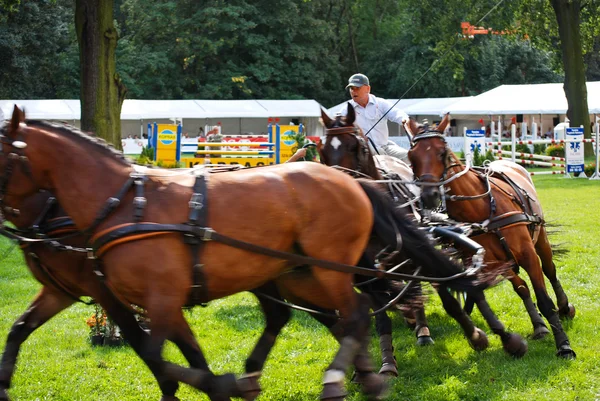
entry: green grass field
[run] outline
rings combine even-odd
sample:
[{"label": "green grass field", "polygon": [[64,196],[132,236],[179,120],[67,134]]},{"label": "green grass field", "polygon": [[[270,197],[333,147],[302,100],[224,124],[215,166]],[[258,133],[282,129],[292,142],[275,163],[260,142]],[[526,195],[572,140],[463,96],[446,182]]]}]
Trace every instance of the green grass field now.
[{"label": "green grass field", "polygon": [[[436,297],[432,297],[427,311],[436,345],[418,349],[412,334],[399,316],[393,315],[395,345],[400,374],[391,384],[389,400],[515,400],[600,400],[600,305],[596,298],[600,288],[600,248],[599,244],[600,182],[540,175],[535,180],[547,219],[558,231],[552,237],[552,242],[563,244],[570,252],[557,261],[559,278],[577,311],[576,318],[565,326],[578,359],[574,361],[560,360],[554,356],[554,343],[551,337],[538,341],[529,341],[529,351],[524,358],[516,361],[504,353],[499,339],[490,334],[490,348],[481,354],[470,349],[457,324],[445,315]],[[94,312],[92,307],[76,305],[61,314],[34,333],[23,346],[10,394],[14,401],[49,400],[159,400],[160,392],[149,371],[129,347],[111,348],[91,347],[88,338],[89,330],[84,321]],[[259,400],[318,400],[322,373],[332,358],[336,345],[330,334],[304,313],[294,311],[294,317],[282,334],[268,362],[261,381],[264,391]],[[186,313],[213,371],[242,373],[244,361],[258,337],[264,322],[254,297],[247,294],[240,294]],[[6,336],[12,323],[25,309],[39,288],[24,265],[18,247],[7,253],[12,245],[6,240],[0,242],[0,346],[4,346]],[[488,292],[489,303],[509,329],[527,337],[532,330],[523,305],[506,281]],[[183,400],[208,400],[188,386],[182,385],[177,395]],[[166,346],[165,357],[183,364],[183,359],[173,345]],[[349,400],[364,400],[356,387],[348,382]],[[489,334],[489,330],[477,311],[472,315],[477,324]],[[378,350],[378,340],[373,336],[372,349]]]}]

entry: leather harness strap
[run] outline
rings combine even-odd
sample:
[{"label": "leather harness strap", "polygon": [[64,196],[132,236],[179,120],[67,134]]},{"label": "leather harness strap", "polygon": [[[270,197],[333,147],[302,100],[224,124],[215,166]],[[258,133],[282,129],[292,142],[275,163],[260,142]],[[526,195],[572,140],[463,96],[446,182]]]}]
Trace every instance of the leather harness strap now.
[{"label": "leather harness strap", "polygon": [[202,241],[215,241],[236,248],[268,256],[293,262],[294,266],[306,265],[315,266],[342,272],[380,278],[385,278],[397,280],[416,280],[432,282],[445,282],[474,273],[468,270],[449,277],[437,278],[377,270],[319,259],[307,256],[272,249],[235,239],[221,234],[207,227],[195,226],[187,224],[162,224],[145,222],[136,224],[132,223],[120,226],[101,236],[95,237],[92,241],[92,247],[96,252],[100,249],[116,239],[142,234],[162,232],[163,234],[174,233],[190,234]]},{"label": "leather harness strap", "polygon": [[[207,301],[207,291],[203,269],[204,265],[200,263],[200,256],[203,242],[197,237],[187,233],[183,235],[185,243],[191,245],[191,254],[193,263],[192,272],[192,287],[188,303],[191,305],[197,305]],[[188,225],[198,227],[206,227],[207,225],[207,175],[203,173],[196,176],[196,178],[193,189],[193,193],[189,202],[189,210]]]}]

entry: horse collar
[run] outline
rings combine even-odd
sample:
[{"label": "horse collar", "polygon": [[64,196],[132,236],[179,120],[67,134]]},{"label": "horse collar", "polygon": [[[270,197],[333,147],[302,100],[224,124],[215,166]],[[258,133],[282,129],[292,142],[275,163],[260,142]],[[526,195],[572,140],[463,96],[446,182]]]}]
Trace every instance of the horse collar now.
[{"label": "horse collar", "polygon": [[413,143],[417,142],[420,140],[434,138],[438,138],[442,140],[446,143],[446,139],[444,135],[441,132],[433,130],[429,130],[421,132],[413,137]]},{"label": "horse collar", "polygon": [[335,135],[349,134],[358,135],[358,128],[354,126],[350,127],[341,127],[329,128],[325,130],[326,132],[325,131],[326,136]]}]

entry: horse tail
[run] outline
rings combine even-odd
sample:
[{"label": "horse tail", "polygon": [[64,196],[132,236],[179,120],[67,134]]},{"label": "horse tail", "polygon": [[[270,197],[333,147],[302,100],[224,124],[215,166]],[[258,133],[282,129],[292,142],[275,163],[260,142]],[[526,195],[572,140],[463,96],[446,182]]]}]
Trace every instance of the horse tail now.
[{"label": "horse tail", "polygon": [[[374,220],[372,235],[380,239],[383,245],[394,246],[400,240],[403,254],[410,259],[414,265],[422,266],[424,275],[432,277],[449,277],[464,271],[464,267],[453,261],[450,257],[434,247],[431,239],[427,237],[423,231],[419,229],[406,213],[394,205],[389,197],[376,183],[366,180],[358,180],[371,202],[373,208]],[[485,288],[489,285],[478,277],[471,276],[458,278],[444,283],[448,287],[460,291],[465,291]]]}]

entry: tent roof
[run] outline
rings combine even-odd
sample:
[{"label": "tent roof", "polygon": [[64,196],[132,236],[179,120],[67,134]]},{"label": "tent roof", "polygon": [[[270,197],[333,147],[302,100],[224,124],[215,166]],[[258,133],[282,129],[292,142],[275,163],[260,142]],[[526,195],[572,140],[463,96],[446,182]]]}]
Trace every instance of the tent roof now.
[{"label": "tent roof", "polygon": [[258,100],[256,101],[271,113],[270,117],[297,117],[301,116],[306,117],[320,117],[321,104],[314,100],[288,100],[284,101],[276,100]]},{"label": "tent roof", "polygon": [[446,98],[437,98],[415,99],[412,100],[419,100],[405,107],[404,111],[410,116],[434,115],[438,116],[442,114],[441,111],[445,108],[457,102],[465,99],[469,99],[469,97],[448,97]]},{"label": "tent roof", "polygon": [[[424,99],[401,99],[395,106],[394,108],[399,108],[402,110],[406,110],[406,108],[410,106],[423,100]],[[344,108],[348,100],[338,104],[328,109],[327,110],[328,115],[332,117],[336,115],[343,106]],[[393,105],[399,99],[385,99]]]},{"label": "tent roof", "polygon": [[[121,120],[159,119],[174,118],[192,119],[215,118],[258,118],[281,117],[320,117],[320,104],[314,100],[146,100],[126,99],[123,104],[121,114]],[[14,103],[23,107],[28,117],[37,119],[80,120],[80,101],[76,99],[54,99],[52,100],[0,100],[0,111],[4,118],[10,118]]]},{"label": "tent roof", "polygon": [[0,100],[0,108],[1,112],[7,120],[12,116],[14,105],[16,104],[25,110],[28,118],[37,119],[77,120],[79,119],[79,100],[77,100],[77,109],[73,109],[69,103],[59,99],[53,100]]},{"label": "tent roof", "polygon": [[[470,98],[466,98],[445,107],[443,113],[449,112],[453,115],[481,115],[524,114],[566,114],[568,106],[562,83],[551,83],[549,84],[504,85]],[[587,82],[589,113],[600,113],[600,82]]]}]

